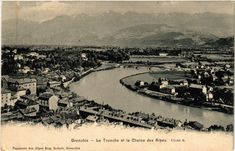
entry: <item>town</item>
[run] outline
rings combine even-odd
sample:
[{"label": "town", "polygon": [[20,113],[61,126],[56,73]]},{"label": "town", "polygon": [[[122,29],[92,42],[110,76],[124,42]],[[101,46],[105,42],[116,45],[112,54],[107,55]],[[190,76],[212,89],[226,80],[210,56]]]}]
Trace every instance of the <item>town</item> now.
[{"label": "town", "polygon": [[[14,121],[26,121],[59,127],[64,125],[68,126],[74,122],[78,127],[85,123],[96,122],[138,127],[153,129],[189,129],[205,131],[211,131],[215,130],[226,131],[233,131],[233,127],[232,123],[225,127],[215,124],[205,128],[200,122],[187,120],[183,121],[159,115],[137,112],[129,113],[125,111],[111,107],[109,104],[96,103],[96,100],[90,100],[69,90],[70,84],[81,79],[90,73],[105,70],[124,67],[132,67],[137,68],[141,66],[145,66],[149,68],[148,74],[157,74],[152,68],[157,67],[161,67],[163,72],[178,72],[182,73],[182,77],[178,79],[173,79],[165,77],[154,78],[156,80],[148,81],[139,79],[131,84],[126,84],[122,78],[120,82],[130,89],[142,94],[165,101],[227,113],[233,115],[233,98],[234,94],[233,85],[234,78],[233,61],[234,54],[232,48],[227,48],[223,50],[208,48],[194,49],[196,50],[162,48],[160,49],[149,49],[109,47],[97,47],[91,46],[83,47],[61,46],[3,46],[2,51],[1,102],[1,122]],[[210,57],[215,54],[215,58]],[[224,58],[218,58],[222,55]],[[154,58],[152,62],[150,58]]]}]

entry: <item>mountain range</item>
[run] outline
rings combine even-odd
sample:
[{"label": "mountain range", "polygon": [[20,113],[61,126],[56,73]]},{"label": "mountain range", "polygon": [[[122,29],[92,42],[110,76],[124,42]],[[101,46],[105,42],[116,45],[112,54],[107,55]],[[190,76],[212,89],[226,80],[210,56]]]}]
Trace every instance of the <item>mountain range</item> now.
[{"label": "mountain range", "polygon": [[95,15],[82,14],[70,16],[63,15],[40,23],[31,21],[18,19],[16,20],[6,20],[2,21],[2,44],[29,44],[68,45],[106,45],[127,46],[131,47],[136,46],[140,47],[153,46],[163,46],[190,47],[213,44],[222,38],[233,37],[233,28],[234,16],[226,14],[205,13],[195,14],[178,13],[160,14],[147,14],[131,12],[127,12],[123,14],[111,11]]}]

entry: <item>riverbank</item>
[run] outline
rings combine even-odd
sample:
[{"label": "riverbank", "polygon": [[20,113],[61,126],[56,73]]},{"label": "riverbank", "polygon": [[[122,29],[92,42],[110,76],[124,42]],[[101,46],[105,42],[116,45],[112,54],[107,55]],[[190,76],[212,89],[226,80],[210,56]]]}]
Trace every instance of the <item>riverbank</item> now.
[{"label": "riverbank", "polygon": [[[120,67],[120,64],[113,63],[109,63],[105,62],[99,67],[95,68],[91,68],[85,71],[81,72],[80,76],[78,77],[72,77],[74,78],[73,82],[75,82],[79,81],[80,79],[90,74],[91,73],[101,71],[107,70],[111,70],[115,68]],[[72,82],[70,83],[69,84],[73,83]]]},{"label": "riverbank", "polygon": [[[160,92],[150,90],[146,88],[140,88],[134,85],[133,83],[131,85],[131,82],[127,82],[128,80],[126,79],[131,78],[140,75],[148,74],[150,72],[142,72],[144,73],[140,73],[127,76],[120,79],[119,82],[123,85],[130,90],[135,92],[138,94],[142,95],[156,99],[172,103],[188,106],[198,108],[207,110],[220,112],[228,114],[233,114],[233,108],[232,108],[229,106],[221,104],[208,102],[205,102],[201,105],[197,105],[193,104],[191,100],[186,100],[182,98],[179,98],[171,94],[160,93]],[[134,82],[132,80],[130,81]],[[155,80],[157,80],[156,78]],[[161,75],[161,72],[160,73]]]},{"label": "riverbank", "polygon": [[90,100],[95,100],[95,102],[102,104],[108,104],[113,107],[131,113],[138,111],[149,114],[155,113],[157,115],[161,115],[165,117],[169,117],[174,119],[178,119],[182,121],[186,119],[197,121],[208,127],[214,124],[225,126],[232,123],[233,119],[232,115],[225,114],[221,112],[213,112],[209,110],[204,110],[183,105],[179,105],[175,103],[157,100],[150,97],[143,96],[126,89],[119,81],[123,77],[148,71],[148,68],[125,68],[120,68],[99,72],[94,72],[77,82],[72,84],[69,89],[80,96],[84,96]]}]

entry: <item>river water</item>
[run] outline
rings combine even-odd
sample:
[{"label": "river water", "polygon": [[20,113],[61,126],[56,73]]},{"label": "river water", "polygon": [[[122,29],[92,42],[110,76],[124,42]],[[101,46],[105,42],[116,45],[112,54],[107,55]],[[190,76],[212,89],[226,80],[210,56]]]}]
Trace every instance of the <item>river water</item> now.
[{"label": "river water", "polygon": [[95,100],[96,102],[101,103],[108,104],[117,109],[121,109],[128,112],[132,112],[141,111],[147,113],[154,113],[157,115],[163,115],[161,116],[177,119],[183,121],[186,119],[191,121],[195,120],[200,122],[206,127],[214,124],[218,124],[224,126],[228,125],[233,123],[233,115],[230,115],[218,112],[206,110],[170,103],[140,95],[134,92],[127,89],[127,88],[120,84],[119,80],[124,77],[130,75],[134,74],[148,71],[147,68],[142,67],[137,69],[133,68],[116,68],[112,70],[108,70],[96,72],[90,74],[86,76],[79,81],[71,84],[69,89],[74,92],[91,100]]}]

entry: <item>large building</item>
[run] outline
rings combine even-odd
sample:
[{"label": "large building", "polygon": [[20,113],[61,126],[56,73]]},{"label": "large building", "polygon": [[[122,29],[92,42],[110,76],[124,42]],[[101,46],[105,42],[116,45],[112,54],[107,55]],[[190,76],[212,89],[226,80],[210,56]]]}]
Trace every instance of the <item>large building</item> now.
[{"label": "large building", "polygon": [[39,96],[38,102],[40,106],[50,110],[52,110],[56,111],[58,108],[58,104],[59,98],[55,95],[51,93],[46,92],[42,94]]},{"label": "large building", "polygon": [[1,90],[1,107],[4,107],[6,105],[13,105],[11,101],[11,92],[10,91],[3,88]]},{"label": "large building", "polygon": [[37,101],[37,96],[35,95],[23,95],[25,96],[21,96],[21,98],[14,104],[18,107],[16,108],[19,108],[21,113],[25,116],[28,117],[32,117],[36,116],[36,115],[39,110],[39,103],[35,102]]},{"label": "large building", "polygon": [[17,79],[10,78],[8,81],[8,88],[13,91],[15,91],[19,89],[20,88],[22,88],[26,90],[26,94],[36,94],[36,83],[37,83],[36,79],[25,78]]},{"label": "large building", "polygon": [[203,85],[194,84],[190,84],[189,87],[189,91],[190,89],[191,94],[197,95],[201,93],[206,94],[207,94],[207,87]]}]

